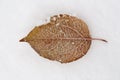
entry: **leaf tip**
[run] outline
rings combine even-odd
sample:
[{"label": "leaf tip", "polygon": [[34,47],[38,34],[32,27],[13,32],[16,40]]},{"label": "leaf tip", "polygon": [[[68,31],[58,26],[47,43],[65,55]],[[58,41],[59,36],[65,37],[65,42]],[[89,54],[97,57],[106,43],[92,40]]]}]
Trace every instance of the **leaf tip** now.
[{"label": "leaf tip", "polygon": [[23,38],[18,41],[20,42],[26,42],[26,40],[27,39]]}]

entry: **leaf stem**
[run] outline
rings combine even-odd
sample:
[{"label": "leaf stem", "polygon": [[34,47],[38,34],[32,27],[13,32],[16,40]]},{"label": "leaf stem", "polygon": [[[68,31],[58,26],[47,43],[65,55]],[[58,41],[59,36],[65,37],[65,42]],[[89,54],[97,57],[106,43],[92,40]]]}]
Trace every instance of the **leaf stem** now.
[{"label": "leaf stem", "polygon": [[107,40],[99,38],[90,38],[93,40],[97,40],[105,42],[109,42]]}]

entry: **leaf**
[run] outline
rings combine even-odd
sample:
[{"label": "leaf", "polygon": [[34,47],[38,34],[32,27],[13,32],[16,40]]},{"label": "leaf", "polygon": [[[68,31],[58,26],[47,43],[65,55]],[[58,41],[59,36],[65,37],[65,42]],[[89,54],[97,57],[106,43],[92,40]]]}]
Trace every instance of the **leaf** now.
[{"label": "leaf", "polygon": [[28,42],[35,51],[41,56],[45,58],[47,58],[51,60],[55,60],[60,62],[62,63],[66,63],[74,61],[80,58],[85,55],[90,47],[91,43],[91,40],[100,40],[105,42],[107,41],[103,39],[91,38],[87,25],[81,20],[75,17],[67,15],[68,14],[59,14],[61,15],[56,15],[50,18],[50,22],[34,28],[26,37],[20,40],[20,42]]}]

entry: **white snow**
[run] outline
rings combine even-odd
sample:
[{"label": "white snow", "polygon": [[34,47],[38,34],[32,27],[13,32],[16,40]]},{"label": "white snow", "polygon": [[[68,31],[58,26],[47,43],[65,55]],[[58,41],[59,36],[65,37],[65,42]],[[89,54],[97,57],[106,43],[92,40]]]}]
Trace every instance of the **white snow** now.
[{"label": "white snow", "polygon": [[[120,0],[0,0],[0,80],[120,80],[120,4],[119,6]],[[78,60],[71,63],[66,64],[62,64],[58,62],[54,61],[51,61],[41,57],[31,48],[29,44],[25,43],[20,43],[19,40],[28,34],[35,26],[43,24],[47,18],[56,14],[60,14],[63,13],[67,13],[65,14],[75,15],[83,20],[88,24],[92,37],[102,38],[106,39],[109,43],[105,43],[100,41],[93,41],[91,47],[86,55],[82,58]]]}]

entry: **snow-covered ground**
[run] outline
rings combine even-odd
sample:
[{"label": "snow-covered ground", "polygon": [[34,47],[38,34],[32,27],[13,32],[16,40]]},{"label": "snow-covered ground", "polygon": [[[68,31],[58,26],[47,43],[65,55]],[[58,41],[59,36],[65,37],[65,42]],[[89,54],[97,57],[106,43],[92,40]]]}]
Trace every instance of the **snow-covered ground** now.
[{"label": "snow-covered ground", "polygon": [[[120,4],[120,0],[0,0],[0,80],[120,80]],[[51,16],[55,14],[61,14],[59,13],[64,13],[77,16],[78,17],[82,19],[88,24],[92,37],[105,38],[108,42],[109,43],[105,43],[100,41],[93,41],[91,47],[86,55],[82,58],[78,60],[71,63],[65,64],[61,64],[57,62],[48,60],[39,56],[30,46],[29,44],[25,43],[20,43],[19,40],[23,37],[27,35],[34,27],[34,26],[39,25],[45,23],[46,19]]]}]

